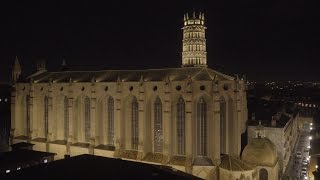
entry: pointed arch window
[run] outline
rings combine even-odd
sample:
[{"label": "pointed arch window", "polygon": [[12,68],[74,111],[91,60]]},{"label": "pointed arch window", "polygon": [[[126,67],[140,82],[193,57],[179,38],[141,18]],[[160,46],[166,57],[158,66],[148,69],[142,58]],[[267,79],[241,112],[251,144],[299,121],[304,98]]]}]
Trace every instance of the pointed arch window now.
[{"label": "pointed arch window", "polygon": [[69,104],[68,99],[65,95],[64,100],[64,140],[68,141],[67,140],[69,135]]},{"label": "pointed arch window", "polygon": [[131,144],[131,148],[134,150],[138,150],[139,136],[139,125],[138,112],[138,103],[136,98],[133,98],[131,106],[131,129],[131,138],[132,136]]},{"label": "pointed arch window", "polygon": [[181,96],[178,100],[177,105],[177,151],[178,155],[185,155],[185,103],[182,97]]},{"label": "pointed arch window", "polygon": [[29,136],[30,130],[30,97],[28,94],[26,97],[26,135]]},{"label": "pointed arch window", "polygon": [[259,179],[262,180],[268,180],[268,172],[265,168],[261,168],[263,169],[260,169],[259,174]]},{"label": "pointed arch window", "polygon": [[161,101],[159,97],[157,97],[154,103],[154,152],[158,152],[161,153],[163,148],[163,139],[162,122],[162,105]]},{"label": "pointed arch window", "polygon": [[45,96],[44,101],[44,136],[47,137],[48,133],[48,102],[49,104],[48,99],[48,98],[49,97]]},{"label": "pointed arch window", "polygon": [[89,97],[86,97],[84,102],[85,114],[85,141],[88,142],[90,141],[90,101]]},{"label": "pointed arch window", "polygon": [[207,134],[207,123],[208,125],[207,118],[207,105],[203,97],[199,99],[199,100],[197,103],[197,149],[198,156],[207,156]]},{"label": "pointed arch window", "polygon": [[220,99],[220,152],[222,153],[226,153],[226,146],[225,148],[226,144],[226,103],[224,98],[222,96]]},{"label": "pointed arch window", "polygon": [[114,145],[114,101],[112,97],[110,96],[107,101],[107,114],[108,120],[107,118],[108,126],[108,135],[107,133],[108,140],[108,144],[110,145]]}]

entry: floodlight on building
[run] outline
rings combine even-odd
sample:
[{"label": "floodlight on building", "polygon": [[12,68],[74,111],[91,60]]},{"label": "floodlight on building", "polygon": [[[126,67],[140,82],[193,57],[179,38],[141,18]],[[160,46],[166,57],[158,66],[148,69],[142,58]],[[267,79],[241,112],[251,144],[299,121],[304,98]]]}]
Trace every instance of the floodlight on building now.
[{"label": "floodlight on building", "polygon": [[309,178],[306,176],[303,178],[307,180]]},{"label": "floodlight on building", "polygon": [[6,173],[10,173],[10,170],[6,170]]},{"label": "floodlight on building", "polygon": [[312,146],[308,145],[307,148],[310,149],[311,147]]},{"label": "floodlight on building", "polygon": [[317,170],[318,166],[318,165],[316,165],[315,167]]},{"label": "floodlight on building", "polygon": [[314,123],[310,123],[310,126],[314,125],[312,124]]}]

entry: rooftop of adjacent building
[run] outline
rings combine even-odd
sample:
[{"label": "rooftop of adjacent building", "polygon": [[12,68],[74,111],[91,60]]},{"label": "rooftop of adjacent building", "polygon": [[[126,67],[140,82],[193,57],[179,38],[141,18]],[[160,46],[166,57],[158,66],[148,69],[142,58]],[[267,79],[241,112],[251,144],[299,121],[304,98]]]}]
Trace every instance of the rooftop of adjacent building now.
[{"label": "rooftop of adjacent building", "polygon": [[30,163],[39,161],[43,159],[55,156],[55,153],[45,152],[30,150],[22,149],[21,149],[13,151],[5,152],[0,153],[0,174],[7,169],[16,168],[17,165],[29,164]]},{"label": "rooftop of adjacent building", "polygon": [[171,168],[166,166],[154,165],[147,164],[138,162],[128,161],[119,159],[109,158],[98,156],[84,154],[82,155],[76,156],[61,160],[54,161],[49,163],[31,167],[7,174],[3,175],[6,178],[10,178],[14,179],[22,176],[27,179],[97,179],[201,179],[191,175]]}]

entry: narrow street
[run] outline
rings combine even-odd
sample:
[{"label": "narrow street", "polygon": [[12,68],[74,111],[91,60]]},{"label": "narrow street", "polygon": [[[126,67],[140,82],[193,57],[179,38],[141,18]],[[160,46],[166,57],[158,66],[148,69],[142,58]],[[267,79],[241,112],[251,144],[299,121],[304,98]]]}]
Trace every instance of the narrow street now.
[{"label": "narrow street", "polygon": [[[310,138],[310,134],[309,131],[301,131],[297,141],[296,146],[293,151],[292,153],[292,157],[289,162],[287,168],[286,175],[289,176],[289,179],[296,180],[304,180],[309,179],[310,175],[308,175],[309,159]],[[306,172],[306,174],[302,173],[302,172],[304,168],[304,172]]]}]

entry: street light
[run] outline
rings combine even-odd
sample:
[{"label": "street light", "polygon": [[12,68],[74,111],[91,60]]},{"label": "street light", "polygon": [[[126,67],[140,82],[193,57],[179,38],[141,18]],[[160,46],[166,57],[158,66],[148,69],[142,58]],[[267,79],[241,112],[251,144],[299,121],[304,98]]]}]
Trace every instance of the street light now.
[{"label": "street light", "polygon": [[312,136],[309,136],[309,140],[312,140]]},{"label": "street light", "polygon": [[310,123],[311,127],[313,124],[314,123]]}]

